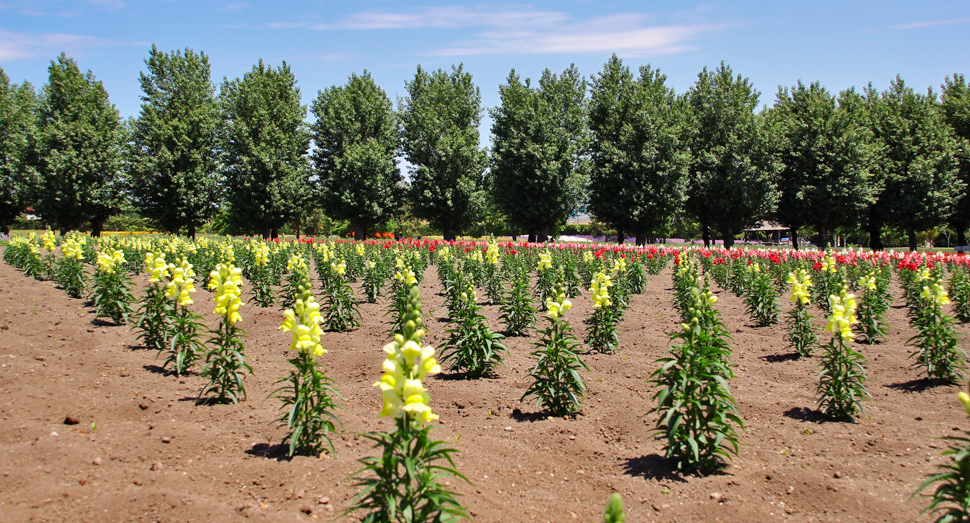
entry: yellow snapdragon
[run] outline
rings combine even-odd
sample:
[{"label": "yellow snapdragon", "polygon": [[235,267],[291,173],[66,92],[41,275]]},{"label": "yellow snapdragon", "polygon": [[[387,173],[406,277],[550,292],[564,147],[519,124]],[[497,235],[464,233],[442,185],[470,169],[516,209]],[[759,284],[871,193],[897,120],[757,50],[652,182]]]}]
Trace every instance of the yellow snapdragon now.
[{"label": "yellow snapdragon", "polygon": [[559,293],[556,299],[551,298],[547,298],[546,304],[547,310],[546,315],[555,320],[556,320],[563,316],[566,310],[569,310],[572,306],[571,302],[566,297],[564,293]]},{"label": "yellow snapdragon", "polygon": [[608,289],[612,286],[611,277],[606,275],[602,272],[598,272],[593,277],[590,290],[592,295],[593,305],[594,309],[600,309],[604,307],[609,307],[612,303]]},{"label": "yellow snapdragon", "polygon": [[932,303],[937,307],[942,307],[942,306],[950,303],[947,290],[938,282],[935,282],[930,285],[924,286],[920,295],[922,299]]},{"label": "yellow snapdragon", "polygon": [[82,260],[84,256],[83,245],[73,238],[68,238],[62,246],[61,250],[62,254],[65,259],[78,261]]},{"label": "yellow snapdragon", "polygon": [[173,264],[169,264],[168,269],[170,276],[170,280],[166,287],[165,296],[176,300],[177,304],[183,307],[193,303],[190,294],[196,292],[194,284],[194,279],[195,273],[193,269],[193,265],[183,258],[178,265]]},{"label": "yellow snapdragon", "polygon": [[498,265],[500,260],[499,255],[499,249],[496,243],[492,243],[487,244],[485,260],[487,264],[492,265]]},{"label": "yellow snapdragon", "polygon": [[627,269],[626,259],[622,257],[613,260],[612,269],[612,273],[614,276],[621,273],[625,273]]},{"label": "yellow snapdragon", "polygon": [[122,266],[126,261],[123,252],[119,250],[114,250],[110,255],[105,252],[99,252],[97,256],[98,271],[107,274],[114,273],[116,269]]},{"label": "yellow snapdragon", "polygon": [[813,284],[810,276],[803,267],[793,272],[789,273],[788,282],[792,287],[790,301],[794,302],[803,306],[808,306],[811,302],[811,297],[809,289]]},{"label": "yellow snapdragon", "polygon": [[252,244],[252,249],[254,256],[254,264],[257,266],[265,266],[267,263],[269,255],[269,247],[263,242],[257,242]]},{"label": "yellow snapdragon", "polygon": [[346,264],[343,260],[337,259],[335,260],[340,263],[330,262],[330,268],[333,273],[340,277],[344,276],[346,272]]},{"label": "yellow snapdragon", "polygon": [[856,314],[857,303],[853,294],[848,294],[844,287],[839,296],[833,294],[829,298],[829,303],[831,312],[826,326],[823,332],[830,332],[839,336],[843,342],[851,342],[854,338],[853,325],[859,323]]},{"label": "yellow snapdragon", "polygon": [[383,374],[380,380],[373,385],[382,391],[383,406],[378,416],[396,418],[404,414],[415,423],[422,424],[430,422],[439,417],[431,411],[430,396],[421,382],[427,375],[441,373],[441,368],[434,355],[436,350],[430,346],[422,346],[425,330],[416,327],[414,320],[408,320],[405,326],[405,332],[412,332],[410,336],[396,334],[392,342],[383,347],[387,356],[382,365]]},{"label": "yellow snapdragon", "polygon": [[363,244],[362,243],[358,243],[356,244],[355,245],[355,250],[358,256],[363,256],[365,253],[365,249]]},{"label": "yellow snapdragon", "polygon": [[288,309],[284,311],[285,320],[279,329],[292,333],[292,343],[288,349],[307,354],[312,361],[327,352],[319,342],[323,332],[319,325],[324,321],[320,312],[320,306],[312,295],[305,293],[302,297],[295,300],[294,309]]},{"label": "yellow snapdragon", "polygon": [[50,252],[54,250],[56,246],[56,238],[52,230],[48,229],[44,235],[43,234],[42,241],[43,247]]},{"label": "yellow snapdragon", "polygon": [[150,274],[150,282],[155,283],[162,281],[165,278],[169,277],[169,266],[166,262],[164,252],[155,253],[150,251],[145,255],[145,268]]},{"label": "yellow snapdragon", "polygon": [[242,281],[241,274],[241,269],[235,267],[231,264],[221,264],[216,265],[216,269],[210,272],[210,280],[208,288],[216,291],[214,298],[216,307],[213,313],[222,316],[229,326],[243,320],[238,311],[243,304],[241,298]]},{"label": "yellow snapdragon", "polygon": [[551,256],[546,252],[542,252],[544,253],[539,253],[539,260],[537,266],[537,271],[541,272],[552,268],[552,263]]}]

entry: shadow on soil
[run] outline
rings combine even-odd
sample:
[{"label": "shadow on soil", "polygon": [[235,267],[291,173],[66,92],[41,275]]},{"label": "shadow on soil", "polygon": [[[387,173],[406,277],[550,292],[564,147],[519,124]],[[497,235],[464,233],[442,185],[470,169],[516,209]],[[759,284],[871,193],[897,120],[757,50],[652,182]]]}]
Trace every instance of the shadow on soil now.
[{"label": "shadow on soil", "polygon": [[784,412],[784,416],[794,420],[817,423],[832,421],[835,421],[824,413],[815,409],[811,409],[802,407],[794,407]]},{"label": "shadow on soil", "polygon": [[668,480],[686,483],[686,479],[679,473],[675,470],[673,461],[657,454],[650,454],[650,455],[621,459],[621,466],[625,474],[635,477],[640,477],[650,480]]},{"label": "shadow on soil", "polygon": [[912,380],[905,382],[899,382],[887,385],[885,387],[895,390],[911,393],[922,392],[928,389],[934,388],[938,386],[948,386],[953,384],[949,382],[945,382],[929,378],[921,378],[919,379]]},{"label": "shadow on soil", "polygon": [[268,459],[273,459],[280,462],[287,461],[291,461],[292,457],[288,455],[289,445],[285,444],[279,444],[259,443],[254,445],[251,449],[244,451],[248,454],[257,457]]},{"label": "shadow on soil", "polygon": [[790,361],[794,361],[799,359],[798,353],[787,353],[785,354],[777,354],[762,356],[758,358],[771,363],[785,362]]}]

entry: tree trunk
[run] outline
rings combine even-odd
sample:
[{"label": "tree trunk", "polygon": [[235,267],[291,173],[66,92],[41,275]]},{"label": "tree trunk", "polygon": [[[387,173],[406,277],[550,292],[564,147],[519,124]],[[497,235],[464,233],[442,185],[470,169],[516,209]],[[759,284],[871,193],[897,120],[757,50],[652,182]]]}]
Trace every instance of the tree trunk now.
[{"label": "tree trunk", "polygon": [[723,237],[724,245],[726,249],[731,249],[734,244],[734,236],[732,228],[727,228],[724,230]]},{"label": "tree trunk", "polygon": [[274,227],[271,230],[271,238],[275,240],[276,239],[277,239],[279,235],[278,232],[278,228]]},{"label": "tree trunk", "polygon": [[444,241],[452,241],[456,240],[457,234],[456,236],[456,232],[453,228],[447,227],[443,231],[443,237]]},{"label": "tree trunk", "polygon": [[9,236],[10,232],[8,225],[7,217],[5,216],[0,216],[0,233],[4,234]]},{"label": "tree trunk", "polygon": [[537,239],[537,233],[535,229],[530,229],[528,232],[528,240],[527,238],[528,243],[536,243]]},{"label": "tree trunk", "polygon": [[270,239],[271,235],[271,229],[268,227],[263,227],[260,233],[263,239],[265,240]]},{"label": "tree trunk", "polygon": [[617,239],[617,243],[618,245],[622,245],[625,241],[625,235],[624,231],[620,230],[618,230]]},{"label": "tree trunk", "polygon": [[818,230],[820,238],[819,245],[823,251],[827,250],[829,245],[828,237],[827,232],[827,228],[823,226],[819,226]]},{"label": "tree trunk", "polygon": [[[966,236],[965,231],[961,228],[960,227],[957,231],[957,241],[956,245],[961,246],[966,246]],[[9,232],[6,233],[9,234]]]},{"label": "tree trunk", "polygon": [[366,237],[366,230],[363,224],[354,224],[354,237],[356,241],[364,241]]},{"label": "tree trunk", "polygon": [[704,244],[705,248],[709,248],[711,245],[711,234],[710,227],[704,223],[702,226],[702,237]]},{"label": "tree trunk", "polygon": [[791,227],[790,229],[790,233],[792,245],[794,250],[798,252],[798,238],[797,234],[798,228],[796,227]]},{"label": "tree trunk", "polygon": [[636,233],[636,246],[644,246],[646,242],[646,231],[642,229],[638,229]]},{"label": "tree trunk", "polygon": [[537,239],[538,243],[545,243],[549,241],[549,236],[548,234],[549,230],[549,226],[543,226],[539,228]]},{"label": "tree trunk", "polygon": [[194,223],[190,223],[188,227],[188,236],[194,241],[196,238],[196,226]]},{"label": "tree trunk", "polygon": [[909,251],[914,252],[918,250],[918,246],[917,241],[916,232],[914,228],[909,228],[907,229],[909,244]]},{"label": "tree trunk", "polygon": [[873,224],[871,221],[868,227],[870,236],[870,248],[874,251],[882,251],[884,248],[883,244],[881,240],[881,233],[880,228],[877,224]]}]

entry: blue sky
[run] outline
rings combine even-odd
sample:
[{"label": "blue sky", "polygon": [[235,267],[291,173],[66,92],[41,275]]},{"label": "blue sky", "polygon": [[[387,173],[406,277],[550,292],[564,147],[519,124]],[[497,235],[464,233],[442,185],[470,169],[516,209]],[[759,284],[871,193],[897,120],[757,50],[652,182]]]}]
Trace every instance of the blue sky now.
[{"label": "blue sky", "polygon": [[919,91],[931,86],[938,91],[944,77],[956,72],[970,75],[970,2],[862,1],[762,2],[634,2],[550,1],[529,3],[258,1],[223,0],[0,0],[0,65],[13,82],[29,81],[37,87],[45,83],[49,62],[63,50],[102,80],[123,117],[138,115],[140,100],[139,75],[152,42],[164,51],[188,47],[209,54],[214,81],[241,76],[260,58],[274,65],[286,60],[294,69],[307,105],[322,88],[345,83],[349,74],[367,69],[392,98],[405,95],[404,82],[413,76],[417,63],[431,70],[463,62],[480,87],[486,108],[498,104],[497,89],[513,67],[524,77],[537,78],[546,67],[558,73],[574,62],[585,76],[596,74],[613,52],[634,68],[647,63],[660,68],[678,93],[688,89],[703,66],[715,67],[723,60],[762,92],[761,103],[771,105],[778,86],[818,80],[832,92],[872,82],[881,90],[898,74]]}]

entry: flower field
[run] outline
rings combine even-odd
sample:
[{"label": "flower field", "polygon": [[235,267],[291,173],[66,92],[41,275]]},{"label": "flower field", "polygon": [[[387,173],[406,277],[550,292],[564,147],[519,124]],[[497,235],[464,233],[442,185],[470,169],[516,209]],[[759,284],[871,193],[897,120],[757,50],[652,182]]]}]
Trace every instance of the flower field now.
[{"label": "flower field", "polygon": [[[0,518],[5,521],[232,521],[254,518],[270,521],[359,520],[378,510],[365,493],[375,457],[425,437],[440,441],[454,463],[434,487],[455,511],[478,521],[600,521],[611,493],[621,494],[628,521],[933,521],[926,498],[909,499],[927,476],[949,461],[941,436],[959,436],[970,424],[956,394],[963,389],[968,292],[967,259],[958,255],[717,249],[384,241],[267,242],[236,239],[15,237],[3,249],[0,271]],[[697,418],[707,408],[725,414],[721,419]],[[679,377],[702,376],[692,390]]]}]

